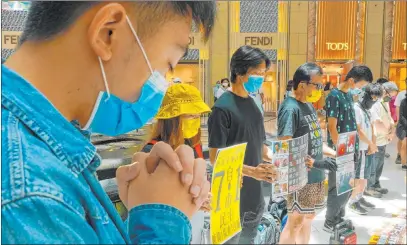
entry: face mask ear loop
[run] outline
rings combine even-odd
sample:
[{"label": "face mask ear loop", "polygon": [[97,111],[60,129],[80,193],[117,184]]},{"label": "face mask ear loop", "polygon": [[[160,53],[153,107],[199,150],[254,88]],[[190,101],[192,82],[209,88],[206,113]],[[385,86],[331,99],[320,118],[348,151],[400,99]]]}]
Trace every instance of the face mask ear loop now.
[{"label": "face mask ear loop", "polygon": [[108,85],[106,76],[104,68],[103,63],[100,57],[98,57],[98,58],[100,65],[102,75],[105,87],[107,93],[107,97],[105,101],[107,101],[110,97],[110,92],[109,87]]},{"label": "face mask ear loop", "polygon": [[153,74],[153,70],[148,58],[141,42],[129,19],[127,15],[126,18],[126,19],[130,28],[138,43],[145,59],[151,73],[152,74]]}]

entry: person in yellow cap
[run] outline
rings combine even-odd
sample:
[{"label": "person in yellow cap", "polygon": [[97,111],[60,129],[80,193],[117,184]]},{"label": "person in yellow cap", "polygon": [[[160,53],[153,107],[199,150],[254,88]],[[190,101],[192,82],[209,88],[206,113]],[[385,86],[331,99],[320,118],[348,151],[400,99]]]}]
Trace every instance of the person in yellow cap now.
[{"label": "person in yellow cap", "polygon": [[[195,158],[204,158],[202,148],[200,137],[201,137],[200,128],[201,125],[200,116],[211,111],[209,107],[204,102],[201,97],[199,90],[190,85],[184,84],[174,84],[167,89],[162,105],[156,117],[157,122],[153,131],[151,140],[146,144],[142,150],[144,152],[150,152],[154,144],[160,141],[163,141],[171,146],[174,150],[179,146],[183,144],[191,146],[194,150]],[[211,200],[209,197],[203,204],[200,212],[196,213],[191,219],[192,229],[192,237],[191,244],[201,244],[201,234],[204,223],[204,215],[203,211],[210,211],[210,204]]]},{"label": "person in yellow cap", "polygon": [[153,131],[151,140],[146,144],[142,150],[144,152],[149,152],[154,144],[160,141],[163,141],[167,143],[174,149],[183,144],[191,146],[194,150],[195,158],[203,158],[203,154],[200,136],[201,136],[200,129],[201,124],[200,117],[203,114],[211,111],[209,107],[204,102],[201,97],[199,90],[190,85],[184,84],[174,84],[167,89],[161,108],[156,116],[157,122]]}]

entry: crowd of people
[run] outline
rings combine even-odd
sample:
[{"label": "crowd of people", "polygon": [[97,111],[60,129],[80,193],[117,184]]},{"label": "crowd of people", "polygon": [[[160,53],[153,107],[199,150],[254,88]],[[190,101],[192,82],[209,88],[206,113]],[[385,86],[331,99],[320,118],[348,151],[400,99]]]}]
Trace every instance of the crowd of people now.
[{"label": "crowd of people", "polygon": [[[230,78],[222,79],[214,94],[216,100],[212,109],[204,103],[198,90],[175,79],[170,87],[162,75],[172,69],[185,53],[193,20],[202,27],[206,39],[212,31],[216,13],[216,2],[192,1],[188,2],[128,2],[124,3],[72,2],[33,2],[18,49],[2,66],[2,242],[20,244],[44,243],[107,244],[180,244],[199,243],[195,238],[199,235],[189,223],[201,212],[211,210],[210,184],[206,172],[207,166],[202,152],[200,116],[209,112],[208,131],[209,161],[216,165],[216,155],[219,149],[246,142],[240,202],[240,215],[242,231],[229,240],[227,244],[253,244],[265,209],[262,182],[274,183],[279,177],[272,163],[273,152],[265,143],[263,81],[272,62],[262,50],[249,46],[242,46],[235,51],[230,61]],[[327,206],[325,230],[331,233],[336,225],[344,220],[346,206],[358,214],[364,214],[376,207],[362,196],[380,197],[388,192],[380,183],[386,149],[395,134],[399,141],[399,156],[397,160],[406,169],[407,100],[405,91],[399,93],[394,101],[397,111],[397,125],[388,105],[399,90],[394,83],[382,80],[374,83],[372,73],[367,66],[354,66],[337,88],[333,88],[326,98],[326,110],[329,140],[325,144],[316,109],[311,105],[323,96],[322,68],[314,63],[305,63],[296,70],[284,100],[279,108],[277,122],[279,140],[287,140],[308,135],[308,183],[300,190],[287,196],[288,219],[280,238],[279,244],[308,244],[310,239],[312,222],[319,210]],[[95,171],[102,162],[89,140],[90,133],[118,136],[141,127],[154,117],[158,119],[151,137],[140,153],[134,155],[132,164],[120,167],[116,175],[120,199],[129,211],[127,221],[123,222],[96,178]],[[356,144],[354,190],[348,194],[336,195],[336,147],[339,133],[357,131],[358,139]],[[328,198],[326,203],[324,181],[328,171]]]}]

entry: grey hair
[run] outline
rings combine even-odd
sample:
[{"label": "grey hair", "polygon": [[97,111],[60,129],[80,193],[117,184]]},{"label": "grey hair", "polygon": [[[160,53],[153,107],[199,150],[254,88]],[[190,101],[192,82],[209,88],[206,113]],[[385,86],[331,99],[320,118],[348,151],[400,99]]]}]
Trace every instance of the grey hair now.
[{"label": "grey hair", "polygon": [[399,89],[397,85],[393,82],[387,82],[383,84],[382,83],[383,88],[387,91],[389,92],[392,91],[399,91]]}]

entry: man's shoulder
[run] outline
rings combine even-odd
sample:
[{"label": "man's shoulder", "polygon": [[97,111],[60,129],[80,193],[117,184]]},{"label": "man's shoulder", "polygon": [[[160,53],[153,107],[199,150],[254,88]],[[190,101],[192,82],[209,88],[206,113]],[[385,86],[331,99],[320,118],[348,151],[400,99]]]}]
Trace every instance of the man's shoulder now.
[{"label": "man's shoulder", "polygon": [[341,94],[341,92],[336,88],[335,88],[331,90],[329,94],[328,92],[327,98],[339,98]]},{"label": "man's shoulder", "polygon": [[295,98],[288,96],[288,97],[284,99],[280,106],[280,110],[278,111],[295,110],[300,110],[299,105]]},{"label": "man's shoulder", "polygon": [[233,96],[232,92],[228,91],[225,91],[220,98],[217,99],[213,107],[213,109],[218,109],[226,111],[231,109],[230,108],[235,104],[231,102],[234,100],[232,100]]},{"label": "man's shoulder", "polygon": [[63,164],[53,152],[42,140],[37,137],[16,117],[11,112],[6,109],[2,108],[2,157],[1,180],[2,184],[1,189],[2,205],[30,196],[44,196],[54,198],[66,203],[69,202],[71,205],[79,207],[79,202],[76,206],[73,201],[75,199],[73,193],[70,199],[68,189],[74,189],[75,182],[77,179],[64,163]]}]

